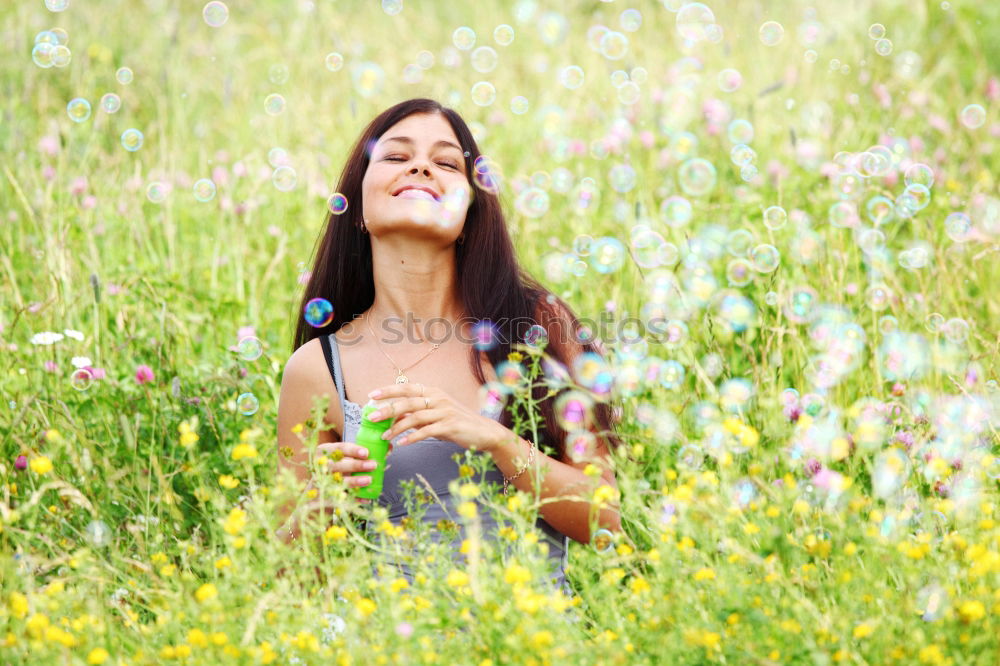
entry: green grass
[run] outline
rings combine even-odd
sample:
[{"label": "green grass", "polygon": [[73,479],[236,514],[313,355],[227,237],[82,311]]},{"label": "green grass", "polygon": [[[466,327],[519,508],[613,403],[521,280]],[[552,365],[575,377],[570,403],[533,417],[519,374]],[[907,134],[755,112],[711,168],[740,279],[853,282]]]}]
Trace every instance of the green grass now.
[{"label": "green grass", "polygon": [[[1,8],[0,190],[0,663],[294,663],[621,663],[994,664],[1000,651],[1000,545],[997,448],[1000,196],[997,179],[1000,7],[974,2],[712,3],[724,40],[683,47],[672,13],[656,2],[634,3],[644,17],[624,59],[611,61],[587,46],[587,28],[599,23],[617,30],[625,2],[516,3],[489,3],[407,3],[391,17],[374,2],[232,2],[225,26],[207,27],[198,2],[73,0],[62,14],[35,0]],[[372,551],[394,547],[396,536],[366,540],[345,516],[351,502],[335,480],[319,484],[323,497],[341,506],[344,536],[316,519],[310,538],[291,549],[277,543],[275,508],[296,490],[275,474],[277,397],[306,270],[346,153],[368,119],[399,100],[430,96],[460,111],[505,175],[502,197],[521,263],[585,317],[597,321],[612,300],[615,324],[662,305],[689,330],[676,344],[645,329],[646,348],[608,339],[626,445],[615,459],[624,530],[608,552],[573,542],[570,554],[571,599],[558,596],[542,583],[543,558],[532,534],[538,503],[523,495],[520,507],[481,489],[515,529],[509,556],[485,542],[467,569],[440,552],[410,589],[371,578]],[[877,194],[898,198],[909,163],[925,163],[935,171],[930,203],[911,217],[881,225],[887,255],[867,254],[854,230],[831,226],[828,210],[840,199],[856,202],[866,228],[865,202]],[[727,234],[741,228],[780,251],[778,268],[730,286]],[[878,143],[900,149],[888,175],[866,178],[842,198],[834,165],[838,151],[860,153]],[[465,51],[454,68],[443,62],[454,30],[464,24],[499,55],[494,72],[475,72]],[[730,157],[727,121],[749,119],[761,177],[745,182]],[[68,31],[69,67],[42,69],[31,62],[35,34],[56,26]],[[618,238],[626,248],[620,268],[602,274],[593,256],[573,254],[582,236]],[[718,182],[704,195],[686,195],[677,176],[684,158],[712,161]],[[676,264],[652,266],[632,237],[644,223],[681,254]],[[638,67],[648,72],[635,105],[620,103],[611,73]],[[597,204],[580,212],[556,169],[597,182]],[[286,149],[299,180],[290,193],[273,187],[268,152]],[[353,66],[376,61],[387,74],[382,88],[366,98],[351,80]],[[522,214],[516,195],[533,182],[549,191],[549,210],[539,218]],[[690,225],[671,228],[659,213],[670,195],[687,196],[694,209]],[[82,392],[71,387],[72,358],[84,356],[107,374]],[[230,351],[242,326],[253,326],[265,353],[249,362]],[[789,318],[788,295],[803,285],[816,290],[811,320]],[[967,212],[979,234],[962,243],[949,238],[943,221],[952,212]],[[823,397],[794,422],[783,410],[783,390]],[[547,11],[561,12],[567,29],[561,42],[545,43],[538,27]],[[191,187],[220,167],[227,176],[210,202],[196,202]],[[401,72],[424,49],[436,58],[419,83],[405,83]],[[622,163],[636,170],[636,187],[617,193],[608,173]],[[919,242],[931,249],[925,267],[904,268],[898,255]],[[783,41],[763,46],[757,30],[766,19],[784,24]],[[587,73],[578,90],[560,86],[557,72],[574,63]],[[495,103],[474,105],[469,89],[482,79],[497,87]],[[983,127],[963,127],[959,111],[974,102],[987,110]],[[743,75],[738,91],[720,92],[716,73],[730,66]],[[867,29],[884,23],[893,53],[879,57]],[[651,292],[654,279],[675,274],[684,298]],[[90,100],[90,119],[72,123],[65,106],[76,96]],[[48,345],[31,344],[32,335],[68,329],[84,334]],[[790,213],[784,228],[767,229],[762,212],[776,204]],[[119,138],[130,127],[145,133],[141,150],[125,152]],[[846,352],[833,375],[822,374],[830,342]],[[893,292],[885,309],[874,309],[866,293],[881,284]],[[892,349],[904,364],[926,361],[916,376],[895,377]],[[680,362],[684,378],[673,387],[654,363]],[[728,107],[728,119],[713,126],[704,113],[711,99]],[[240,414],[235,398],[248,391],[260,400],[256,414]],[[516,29],[512,45],[496,45],[492,29],[503,22]],[[904,462],[894,489],[883,484],[891,455]],[[265,114],[264,98],[274,92],[288,100],[280,115]],[[106,91],[121,95],[121,111],[105,114],[98,102]],[[183,446],[179,426],[197,417],[197,442]],[[153,181],[173,186],[160,204],[145,196]],[[908,351],[890,334],[894,327],[923,341]],[[107,544],[86,531],[93,520],[111,528]],[[799,41],[809,19],[819,22],[816,44]],[[753,386],[749,402],[737,399],[733,378]],[[343,70],[323,67],[329,52],[344,54]],[[733,319],[748,301],[754,311],[745,328]],[[530,101],[523,116],[509,109],[518,94]],[[135,71],[128,86],[114,80],[122,65]],[[240,444],[253,445],[257,456],[233,460]],[[136,382],[139,365],[151,367],[153,381]],[[866,410],[875,404],[899,411],[887,417]],[[624,126],[632,135],[600,146]],[[819,252],[802,254],[811,237]]]}]

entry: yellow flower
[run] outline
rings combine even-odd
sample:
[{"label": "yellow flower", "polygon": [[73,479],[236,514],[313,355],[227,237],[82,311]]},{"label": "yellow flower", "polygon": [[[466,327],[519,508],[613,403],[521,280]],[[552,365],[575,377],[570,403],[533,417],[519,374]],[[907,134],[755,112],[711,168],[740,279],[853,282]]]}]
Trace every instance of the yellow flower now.
[{"label": "yellow flower", "polygon": [[698,581],[707,580],[714,580],[716,577],[715,571],[710,568],[702,568],[695,572],[693,576],[694,580]]},{"label": "yellow flower", "polygon": [[606,484],[602,484],[595,489],[593,502],[596,503],[601,504],[608,501],[612,501],[617,499],[618,493],[617,489],[612,486]]},{"label": "yellow flower", "polygon": [[525,357],[519,352],[516,351],[509,353],[507,357],[508,361],[515,363],[520,362]]},{"label": "yellow flower", "polygon": [[209,642],[208,637],[200,628],[192,628],[187,635],[187,640],[192,646],[200,648],[208,647]]},{"label": "yellow flower", "polygon": [[391,582],[390,588],[393,593],[397,593],[401,590],[409,588],[409,582],[404,578],[398,578]]},{"label": "yellow flower", "polygon": [[333,525],[326,530],[323,537],[325,542],[344,540],[348,534],[347,530],[343,526]]},{"label": "yellow flower", "polygon": [[13,592],[10,596],[8,603],[10,609],[16,618],[23,619],[27,614],[29,607],[28,600],[26,596],[18,592]]},{"label": "yellow flower", "polygon": [[293,434],[297,434],[301,433],[304,427],[304,424],[300,422],[295,425],[291,430]]},{"label": "yellow flower", "polygon": [[445,582],[452,587],[459,587],[467,585],[469,582],[469,577],[467,573],[453,568],[448,574]]},{"label": "yellow flower", "polygon": [[244,511],[238,508],[233,508],[230,512],[223,524],[224,530],[229,534],[234,536],[239,534],[245,526],[247,521],[246,514]]},{"label": "yellow flower", "polygon": [[967,623],[977,621],[985,616],[985,608],[983,603],[977,600],[969,600],[962,603],[959,607],[958,611],[963,621]]},{"label": "yellow flower", "polygon": [[229,489],[233,489],[240,485],[240,480],[230,475],[220,475],[218,479],[219,484],[224,488]]},{"label": "yellow flower", "polygon": [[31,469],[38,475],[43,475],[51,471],[53,467],[51,460],[45,456],[40,456],[32,459],[30,462]]},{"label": "yellow flower", "polygon": [[160,575],[164,577],[170,577],[174,575],[177,570],[177,566],[171,563],[163,566],[160,570]]},{"label": "yellow flower", "polygon": [[178,430],[180,434],[180,445],[185,448],[189,448],[199,440],[199,436],[195,432],[198,426],[198,417],[194,416],[187,421],[183,421],[178,425]]},{"label": "yellow flower", "polygon": [[874,632],[874,628],[869,622],[863,622],[855,627],[853,630],[853,637],[856,639],[861,639],[870,636]]},{"label": "yellow flower", "polygon": [[218,596],[217,587],[212,583],[205,583],[199,587],[195,593],[195,596],[198,602],[203,603],[215,598]]},{"label": "yellow flower", "polygon": [[222,569],[232,567],[232,561],[228,556],[224,556],[216,560],[214,564],[216,569]]},{"label": "yellow flower", "polygon": [[459,491],[460,496],[466,499],[471,499],[477,497],[480,493],[480,489],[478,485],[474,483],[465,483],[460,486]]},{"label": "yellow flower", "polygon": [[643,577],[635,577],[630,582],[630,587],[633,595],[639,595],[651,588],[650,584]]},{"label": "yellow flower", "polygon": [[457,510],[460,516],[467,519],[473,518],[478,514],[476,503],[469,501],[465,501],[458,504]]},{"label": "yellow flower", "polygon": [[362,615],[366,617],[372,614],[377,609],[377,605],[373,600],[366,598],[360,598],[355,604],[355,606]]},{"label": "yellow flower", "polygon": [[103,664],[108,658],[110,656],[107,650],[103,648],[95,648],[87,655],[87,663],[91,665],[96,665]]},{"label": "yellow flower", "polygon": [[588,463],[583,470],[585,475],[592,477],[597,477],[601,476],[601,470],[597,466],[592,463]]},{"label": "yellow flower", "polygon": [[512,563],[506,567],[504,577],[505,582],[512,585],[522,583],[528,583],[531,579],[531,573],[529,569],[517,563]]},{"label": "yellow flower", "polygon": [[760,532],[760,528],[754,523],[751,522],[744,525],[743,528],[744,533],[751,535]]},{"label": "yellow flower", "polygon": [[550,646],[554,641],[553,633],[547,630],[539,631],[533,634],[531,641],[533,646],[537,649],[541,649]]},{"label": "yellow flower", "polygon": [[246,458],[254,458],[258,457],[257,449],[251,444],[242,443],[237,445],[233,448],[232,455],[232,460],[240,460]]}]

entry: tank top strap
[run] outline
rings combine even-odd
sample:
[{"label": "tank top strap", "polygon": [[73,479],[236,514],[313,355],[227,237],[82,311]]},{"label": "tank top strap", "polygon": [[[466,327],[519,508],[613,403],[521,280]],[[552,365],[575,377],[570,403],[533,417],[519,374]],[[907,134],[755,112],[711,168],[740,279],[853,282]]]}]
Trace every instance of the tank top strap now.
[{"label": "tank top strap", "polygon": [[346,413],[346,401],[344,384],[338,345],[335,334],[331,333],[332,334],[320,336],[320,339],[324,354],[329,370],[333,378],[337,390],[341,405],[342,413]]}]

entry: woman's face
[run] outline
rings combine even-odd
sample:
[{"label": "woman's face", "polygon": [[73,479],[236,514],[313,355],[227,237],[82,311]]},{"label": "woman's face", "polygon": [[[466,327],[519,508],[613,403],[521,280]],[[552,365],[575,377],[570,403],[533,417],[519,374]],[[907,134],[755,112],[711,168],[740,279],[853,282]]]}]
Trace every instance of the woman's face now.
[{"label": "woman's face", "polygon": [[[388,129],[373,147],[369,164],[362,183],[363,211],[370,232],[376,235],[391,229],[412,228],[416,225],[449,243],[454,242],[463,229],[471,191],[465,172],[465,161],[459,141],[447,120],[441,114],[416,114],[407,117]],[[467,196],[457,195],[456,188],[462,188]]]}]

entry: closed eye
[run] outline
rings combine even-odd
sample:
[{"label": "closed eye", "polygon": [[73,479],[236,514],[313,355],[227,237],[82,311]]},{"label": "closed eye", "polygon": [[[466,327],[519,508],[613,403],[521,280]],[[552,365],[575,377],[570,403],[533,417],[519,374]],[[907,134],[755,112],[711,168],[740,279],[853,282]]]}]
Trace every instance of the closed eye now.
[{"label": "closed eye", "polygon": [[[447,167],[454,170],[459,170],[459,166],[452,162],[437,162],[438,166]],[[399,162],[405,161],[405,158],[397,155],[392,155],[384,158],[383,157],[384,161],[388,161]]]}]

